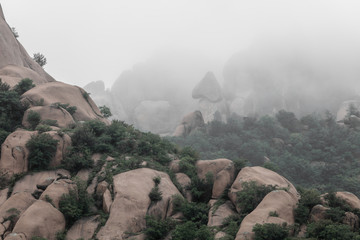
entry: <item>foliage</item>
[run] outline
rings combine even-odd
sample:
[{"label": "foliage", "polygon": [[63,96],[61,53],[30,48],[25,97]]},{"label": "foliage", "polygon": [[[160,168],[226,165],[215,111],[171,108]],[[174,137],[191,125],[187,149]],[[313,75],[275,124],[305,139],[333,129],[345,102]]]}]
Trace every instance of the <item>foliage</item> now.
[{"label": "foliage", "polygon": [[297,188],[298,192],[300,193],[301,197],[298,203],[297,207],[294,211],[295,217],[295,222],[302,224],[307,222],[311,209],[316,205],[321,203],[320,197],[320,193],[315,189],[313,189]]},{"label": "foliage", "polygon": [[26,79],[23,79],[15,86],[13,90],[19,94],[20,95],[21,95],[32,88],[36,86],[34,85],[32,80],[28,78],[24,78]]},{"label": "foliage", "polygon": [[175,223],[174,221],[170,219],[166,219],[164,220],[158,219],[152,216],[147,215],[145,219],[146,221],[146,228],[144,231],[148,240],[159,240],[164,239],[171,230],[175,227]]},{"label": "foliage", "polygon": [[44,119],[46,120],[42,120],[41,122],[43,125],[54,126],[58,127],[58,125],[57,120],[49,119]]},{"label": "foliage", "polygon": [[230,239],[234,239],[240,227],[241,221],[242,223],[243,218],[241,215],[235,214],[237,215],[232,215],[224,219],[223,223],[223,230],[228,236],[233,237]]},{"label": "foliage", "polygon": [[177,195],[173,197],[173,201],[174,211],[183,213],[184,219],[187,221],[191,221],[198,224],[199,225],[204,224],[206,225],[208,221],[208,216],[209,206],[204,203],[188,202],[182,197]]},{"label": "foliage", "polygon": [[11,27],[11,30],[15,38],[18,38],[19,36],[19,35],[15,27]]},{"label": "foliage", "polygon": [[204,240],[213,240],[214,238],[213,233],[204,225],[198,228],[195,223],[191,222],[192,221],[187,221],[187,222],[177,225],[175,229],[172,234],[172,239],[175,240],[187,240],[191,239]]},{"label": "foliage", "polygon": [[34,53],[33,56],[33,60],[36,62],[42,67],[47,64],[47,60],[45,56],[41,53]]},{"label": "foliage", "polygon": [[76,106],[71,106],[67,103],[68,104],[59,103],[61,102],[58,102],[54,103],[51,105],[57,108],[62,108],[64,109],[72,115],[76,112],[77,108]]},{"label": "foliage", "polygon": [[254,234],[255,232],[255,240],[281,240],[285,239],[288,235],[288,229],[285,224],[285,226],[281,226],[277,224],[273,223],[265,223],[267,224],[259,225],[261,224],[256,224],[253,228]]},{"label": "foliage", "polygon": [[89,168],[93,166],[93,160],[92,162],[90,151],[87,149],[80,149],[76,147],[72,147],[68,149],[68,153],[66,155],[63,159],[62,163],[65,169],[69,170],[71,172],[76,172],[82,169],[84,169]]},{"label": "foliage", "polygon": [[28,156],[29,168],[31,170],[42,170],[47,169],[50,162],[55,155],[57,147],[58,140],[53,139],[49,134],[44,133],[34,136],[32,136],[30,140],[26,143],[26,146],[29,150],[29,158]]},{"label": "foliage", "polygon": [[247,214],[253,211],[268,193],[276,189],[277,188],[273,186],[261,185],[257,185],[256,182],[252,181],[250,182],[243,182],[242,185],[242,190],[238,192],[237,193],[237,202],[238,206],[243,214]]},{"label": "foliage", "polygon": [[149,197],[152,202],[156,202],[161,200],[162,198],[162,192],[160,191],[158,186],[154,186],[156,187],[152,188],[149,194]]},{"label": "foliage", "polygon": [[344,224],[334,223],[330,220],[319,220],[321,221],[310,223],[307,227],[307,234],[306,232],[307,237],[313,237],[317,239],[324,240],[351,240],[358,239],[358,233],[352,232],[350,228],[350,226]]},{"label": "foliage", "polygon": [[41,119],[40,115],[39,113],[32,110],[30,110],[27,117],[27,121],[28,121],[32,130],[35,130],[36,126],[40,123]]},{"label": "foliage", "polygon": [[108,107],[104,105],[102,106],[99,107],[99,108],[102,115],[106,118],[108,118],[112,116],[112,114],[109,107]]}]

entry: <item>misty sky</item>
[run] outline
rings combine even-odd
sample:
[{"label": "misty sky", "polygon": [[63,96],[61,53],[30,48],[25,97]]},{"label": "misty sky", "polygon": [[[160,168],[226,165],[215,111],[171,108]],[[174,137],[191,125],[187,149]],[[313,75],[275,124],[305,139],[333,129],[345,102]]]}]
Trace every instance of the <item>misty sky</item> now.
[{"label": "misty sky", "polygon": [[48,63],[44,69],[58,80],[82,86],[91,81],[104,80],[108,88],[124,70],[131,69],[134,64],[146,61],[154,55],[163,52],[176,52],[186,56],[197,56],[208,60],[212,69],[221,81],[224,63],[236,52],[248,48],[256,42],[265,42],[270,38],[274,41],[294,41],[315,42],[320,45],[328,41],[339,49],[350,41],[355,47],[360,33],[360,1],[300,0],[265,0],[261,1],[251,0],[246,1],[236,0],[112,0],[99,1],[93,0],[64,0],[60,1],[38,0],[0,0],[8,24],[16,28],[20,36],[19,40],[31,55],[35,52],[41,52],[47,57]]}]

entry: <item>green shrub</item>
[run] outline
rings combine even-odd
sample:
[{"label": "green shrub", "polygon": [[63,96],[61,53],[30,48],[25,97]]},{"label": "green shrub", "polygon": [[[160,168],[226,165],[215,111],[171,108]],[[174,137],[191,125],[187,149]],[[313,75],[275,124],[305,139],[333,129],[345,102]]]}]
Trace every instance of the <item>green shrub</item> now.
[{"label": "green shrub", "polygon": [[36,132],[37,130],[39,134],[50,131],[53,129],[48,125],[40,124],[35,128]]},{"label": "green shrub", "polygon": [[30,110],[27,117],[27,120],[30,125],[30,127],[33,131],[40,122],[41,120],[41,118],[39,113],[32,110]]},{"label": "green shrub", "polygon": [[57,120],[47,119],[43,120],[40,122],[45,125],[54,126],[59,127]]},{"label": "green shrub", "polygon": [[91,158],[91,153],[89,149],[85,148],[70,147],[66,155],[63,159],[62,163],[65,169],[69,170],[71,172],[76,172],[82,169],[87,168],[91,168],[93,165],[93,161]]},{"label": "green shrub", "polygon": [[102,115],[106,118],[108,118],[112,116],[112,114],[109,107],[108,107],[104,105],[102,106],[99,107],[99,108]]},{"label": "green shrub", "polygon": [[26,79],[22,79],[17,85],[16,84],[13,90],[19,94],[20,95],[21,95],[32,88],[36,86],[34,85],[32,80],[28,78],[24,78]]},{"label": "green shrub", "polygon": [[156,219],[155,217],[147,215],[145,219],[146,221],[146,228],[144,231],[148,240],[159,240],[164,239],[167,235],[175,226],[175,222],[171,219],[164,219],[166,220]]},{"label": "green shrub", "polygon": [[359,238],[358,233],[356,233],[352,232],[350,226],[344,224],[334,223],[330,220],[322,220],[317,222],[311,223],[307,226],[307,231],[306,236],[308,237],[312,237],[317,239],[330,240],[352,240],[357,239]]},{"label": "green shrub", "polygon": [[321,203],[320,197],[320,193],[315,189],[313,189],[297,188],[298,192],[300,193],[301,197],[298,204],[296,209],[294,210],[295,218],[295,222],[301,224],[306,223],[309,217],[310,212],[312,208],[316,205]]},{"label": "green shrub", "polygon": [[207,224],[208,220],[209,205],[205,204],[206,203],[187,202],[182,196],[176,195],[173,197],[173,201],[174,211],[183,213],[183,216],[185,220],[194,222],[195,223],[199,225],[206,224]]},{"label": "green shrub", "polygon": [[237,201],[236,199],[239,208],[241,209],[241,213],[247,214],[253,211],[268,193],[276,189],[276,187],[272,186],[261,185],[261,186],[257,185],[256,182],[252,181],[250,182],[246,182],[242,183],[242,190],[238,192],[237,193]]},{"label": "green shrub", "polygon": [[224,219],[222,225],[223,223],[223,231],[228,235],[232,237],[232,239],[234,239],[240,227],[240,225],[243,219],[243,216],[236,214],[237,215],[232,215]]},{"label": "green shrub", "polygon": [[154,186],[156,187],[153,187],[149,194],[149,198],[150,198],[152,202],[156,202],[161,200],[162,198],[162,192],[160,191],[158,186]]},{"label": "green shrub", "polygon": [[45,56],[41,53],[37,52],[39,53],[34,53],[33,56],[33,60],[36,62],[42,67],[47,64],[47,60]]},{"label": "green shrub", "polygon": [[326,217],[332,221],[336,223],[340,223],[342,222],[344,217],[345,217],[345,211],[340,208],[341,207],[337,207],[335,208],[331,208],[327,210],[326,211]]},{"label": "green shrub", "polygon": [[61,108],[60,107],[64,109],[72,115],[76,112],[77,108],[76,106],[69,106],[68,102],[67,104],[59,103],[61,102],[58,102],[54,103],[51,105],[57,108]]},{"label": "green shrub", "polygon": [[196,224],[190,221],[188,221],[184,223],[176,226],[176,227],[172,234],[172,240],[183,240],[196,239],[196,235],[197,229]]},{"label": "green shrub", "polygon": [[253,230],[255,234],[255,240],[283,240],[287,238],[289,229],[285,226],[281,226],[277,224],[273,223],[265,223],[267,224],[259,225],[261,224],[256,224],[253,228]]},{"label": "green shrub", "polygon": [[44,133],[39,135],[33,136],[31,138],[26,144],[26,146],[30,152],[28,157],[29,167],[30,170],[42,170],[47,169],[50,162],[55,155],[57,148],[58,140],[53,139],[49,134]]}]

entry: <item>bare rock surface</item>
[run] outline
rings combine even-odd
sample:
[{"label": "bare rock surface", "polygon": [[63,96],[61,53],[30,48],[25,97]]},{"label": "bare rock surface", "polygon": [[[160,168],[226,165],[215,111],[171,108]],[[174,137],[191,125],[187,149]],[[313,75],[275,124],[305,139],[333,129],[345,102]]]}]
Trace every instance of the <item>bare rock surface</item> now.
[{"label": "bare rock surface", "polygon": [[[110,216],[105,226],[101,228],[96,237],[100,240],[110,240],[123,239],[128,235],[125,233],[136,233],[141,231],[146,227],[145,218],[146,214],[157,215],[163,219],[172,215],[172,211],[171,200],[173,195],[180,194],[166,173],[146,168],[141,168],[118,174],[114,178],[114,201],[111,206]],[[162,193],[162,198],[159,202],[152,203],[149,197],[149,193],[155,185],[153,180],[156,176],[161,178],[159,189]]]},{"label": "bare rock surface", "polygon": [[56,240],[56,233],[60,232],[65,230],[65,219],[62,213],[51,205],[50,203],[40,200],[38,200],[28,208],[20,217],[13,230],[14,233],[24,233],[28,240],[36,236],[40,236],[49,240]]},{"label": "bare rock surface", "polygon": [[24,235],[26,234],[20,233],[11,233],[7,235],[4,240],[27,240],[26,236]]},{"label": "bare rock surface", "polygon": [[[235,240],[247,240],[254,239],[254,234],[252,230],[256,223],[257,224],[273,223],[281,225],[285,222],[288,226],[294,224],[294,208],[296,208],[297,203],[297,199],[290,193],[283,190],[277,190],[269,193],[265,197],[257,207],[249,214],[245,217],[241,224]],[[279,216],[270,216],[270,212],[276,213]]]},{"label": "bare rock surface", "polygon": [[343,199],[351,208],[356,209],[360,209],[360,200],[357,196],[352,193],[348,192],[336,192],[336,197]]},{"label": "bare rock surface", "polygon": [[[277,173],[265,168],[256,166],[257,167],[246,167],[241,170],[235,180],[231,187],[228,195],[230,199],[236,207],[236,193],[242,190],[242,184],[245,182],[249,182],[254,181],[258,185],[276,186],[278,188],[285,189],[292,195],[294,199],[298,199],[299,195],[295,187],[285,178]],[[239,211],[241,209],[236,209]]]},{"label": "bare rock surface", "polygon": [[324,206],[320,204],[316,204],[311,210],[310,215],[310,221],[315,222],[326,219],[326,211],[330,209],[329,208]]},{"label": "bare rock surface", "polygon": [[74,240],[81,239],[88,240],[92,239],[96,229],[100,223],[99,220],[99,215],[94,215],[96,216],[93,216],[82,218],[75,222],[68,231],[66,235],[66,240]]},{"label": "bare rock surface", "polygon": [[111,193],[108,188],[107,190],[106,188],[106,190],[103,195],[103,211],[108,214],[109,212],[110,214],[110,211],[112,203],[112,198]]},{"label": "bare rock surface", "polygon": [[209,203],[211,207],[209,211],[208,218],[208,224],[206,224],[210,227],[218,227],[223,225],[223,221],[229,216],[237,214],[236,210],[234,206],[231,202],[232,201],[227,201],[219,206],[215,204],[217,200],[210,200],[210,202]]},{"label": "bare rock surface", "polygon": [[59,208],[59,202],[63,194],[69,194],[70,191],[77,191],[77,189],[76,184],[72,181],[68,179],[60,179],[62,180],[55,181],[50,185],[46,188],[46,189],[41,195],[39,199],[39,200],[43,200],[46,201],[48,197],[52,202],[56,208]]},{"label": "bare rock surface", "polygon": [[42,121],[47,120],[55,120],[57,121],[57,125],[61,128],[65,128],[71,126],[69,125],[75,124],[75,122],[71,114],[63,108],[61,107],[57,107],[54,105],[50,105],[52,106],[34,106],[26,110],[23,117],[22,124],[24,126],[28,128],[30,127],[30,125],[27,120],[29,112],[32,111],[39,113],[40,116]]},{"label": "bare rock surface", "polygon": [[206,99],[212,102],[217,102],[221,100],[222,98],[221,88],[213,73],[212,72],[208,72],[204,77],[195,87],[192,92],[192,97],[196,99]]},{"label": "bare rock surface", "polygon": [[77,109],[73,116],[74,120],[79,121],[85,121],[89,120],[98,119],[104,122],[108,123],[110,122],[101,115],[100,111],[91,98],[82,88],[60,82],[52,82],[43,84],[31,89],[22,95],[23,101],[28,101],[33,107],[36,102],[43,101],[43,106],[49,106],[55,103],[69,104],[69,106],[75,106]]},{"label": "bare rock surface", "polygon": [[231,185],[234,179],[235,169],[234,164],[231,160],[227,159],[216,159],[214,160],[200,160],[196,162],[196,166],[198,177],[201,179],[206,180],[207,174],[211,174],[214,182],[212,192],[212,198],[219,198],[226,188]]},{"label": "bare rock surface", "polygon": [[188,186],[192,185],[191,184],[191,180],[186,174],[182,173],[176,173],[175,176],[177,181],[180,185],[182,188],[182,192],[185,196],[184,197],[189,201],[193,200],[192,199],[192,195],[190,190],[188,190]]},{"label": "bare rock surface", "polygon": [[0,207],[7,199],[8,190],[10,189],[6,188],[1,190],[0,191]]},{"label": "bare rock surface", "polygon": [[16,221],[21,214],[37,200],[29,193],[23,192],[22,193],[18,193],[13,195],[3,203],[0,207],[0,218],[6,219],[8,217],[12,215],[16,215],[15,220]]},{"label": "bare rock surface", "polygon": [[18,129],[7,137],[1,147],[0,171],[1,170],[7,173],[11,176],[15,174],[26,172],[28,171],[28,158],[29,152],[26,147],[26,143],[30,140],[33,135],[38,134],[35,132]]},{"label": "bare rock surface", "polygon": [[186,115],[182,120],[181,122],[176,128],[173,134],[173,136],[179,137],[182,136],[188,136],[193,131],[197,129],[202,128],[205,124],[202,114],[200,111],[196,111]]},{"label": "bare rock surface", "polygon": [[39,184],[43,182],[48,179],[57,179],[58,175],[59,174],[70,177],[70,173],[66,170],[62,169],[57,169],[59,170],[53,170],[45,171],[29,174],[17,181],[13,189],[13,193],[11,194],[14,194],[18,192],[24,192],[33,193],[37,188],[37,184]]}]

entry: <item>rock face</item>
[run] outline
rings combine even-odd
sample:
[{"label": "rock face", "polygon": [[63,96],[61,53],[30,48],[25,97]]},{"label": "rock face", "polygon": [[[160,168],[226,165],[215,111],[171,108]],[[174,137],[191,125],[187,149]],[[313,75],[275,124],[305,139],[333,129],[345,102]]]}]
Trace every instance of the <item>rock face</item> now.
[{"label": "rock face", "polygon": [[55,181],[47,187],[38,200],[42,200],[46,201],[48,197],[52,202],[56,208],[59,208],[59,202],[63,194],[69,194],[70,191],[77,191],[77,189],[76,184],[72,181],[68,179],[60,179],[62,180]]},{"label": "rock face", "polygon": [[326,211],[330,209],[329,208],[322,206],[324,205],[318,204],[313,207],[310,214],[310,221],[315,222],[326,219]]},{"label": "rock face", "polygon": [[[146,214],[159,216],[163,219],[172,215],[171,199],[174,194],[180,194],[180,193],[173,184],[167,174],[162,172],[146,168],[138,169],[122,173],[114,176],[114,201],[112,204],[109,218],[105,226],[101,228],[96,237],[100,240],[110,240],[123,239],[127,235],[126,232],[134,233],[139,232],[145,228],[145,218]],[[156,176],[161,178],[159,189],[162,193],[162,200],[152,204],[148,195],[154,186],[153,180]]]},{"label": "rock face", "polygon": [[15,194],[5,201],[0,207],[0,220],[1,218],[5,219],[11,215],[15,215],[15,222],[16,222],[20,215],[33,204],[36,200],[30,193],[22,192],[20,193]]},{"label": "rock face", "polygon": [[28,158],[29,152],[25,145],[29,139],[30,140],[31,136],[37,134],[34,132],[23,130],[17,130],[10,134],[6,139],[2,145],[1,151],[0,168],[1,169],[9,174],[10,176],[18,173],[27,172],[28,168]]},{"label": "rock face", "polygon": [[352,105],[358,109],[359,109],[360,105],[360,101],[354,100],[349,100],[341,103],[341,105],[336,114],[336,121],[343,121],[348,113],[348,108],[349,110],[350,105]]},{"label": "rock face", "polygon": [[196,166],[198,177],[201,179],[206,180],[206,176],[210,173],[213,177],[214,182],[212,192],[212,198],[219,198],[227,187],[230,186],[234,179],[235,169],[234,164],[231,160],[227,159],[216,159],[214,160],[200,160],[196,162]]},{"label": "rock face", "polygon": [[84,90],[79,87],[67,84],[60,82],[53,82],[49,83],[46,83],[31,89],[22,95],[22,100],[28,102],[33,106],[38,102],[43,102],[43,106],[49,106],[55,103],[69,104],[71,106],[75,106],[77,109],[73,116],[74,120],[79,121],[85,121],[89,120],[98,119],[104,122],[108,123],[108,120],[101,115],[100,111],[88,94]]},{"label": "rock face", "polygon": [[211,207],[208,216],[208,224],[206,224],[210,227],[218,227],[223,225],[223,221],[229,216],[237,214],[236,210],[234,206],[231,202],[232,201],[227,201],[223,204],[219,206],[215,207],[214,205],[216,202],[216,200],[210,200],[209,205],[210,203]]},{"label": "rock face", "polygon": [[54,106],[35,106],[30,108],[25,111],[24,116],[21,124],[27,128],[30,128],[30,125],[27,120],[29,112],[32,111],[39,113],[42,121],[45,120],[55,120],[57,121],[57,125],[61,128],[65,128],[70,126],[71,125],[76,123],[71,115],[71,114],[61,107],[57,107],[53,105]]},{"label": "rock face", "polygon": [[73,240],[82,239],[87,240],[91,239],[94,234],[96,229],[99,224],[99,215],[95,215],[97,216],[86,217],[76,221],[68,231],[66,235],[66,239],[69,240]]},{"label": "rock face", "polygon": [[205,99],[211,102],[218,102],[222,100],[222,97],[221,88],[213,73],[211,72],[207,72],[203,79],[196,85],[192,92],[192,97],[195,99]]},{"label": "rock face", "polygon": [[7,194],[9,189],[8,188],[0,190],[0,207],[7,199]]},{"label": "rock face", "polygon": [[348,192],[336,192],[336,197],[343,199],[351,208],[356,209],[360,209],[360,199],[352,193]]},{"label": "rock face", "polygon": [[181,124],[177,126],[176,130],[174,131],[173,136],[178,136],[176,137],[183,136],[188,136],[192,131],[202,128],[205,124],[203,117],[200,111],[195,111],[185,116],[181,122]]},{"label": "rock face", "polygon": [[31,239],[32,237],[39,236],[51,240],[56,240],[56,233],[61,232],[65,230],[65,219],[62,213],[51,205],[50,203],[44,201],[38,200],[33,204],[23,213],[13,229],[13,233],[23,233],[26,235],[27,239]]},{"label": "rock face", "polygon": [[44,171],[30,174],[25,176],[18,181],[16,183],[13,189],[13,193],[11,194],[14,194],[18,192],[24,192],[33,193],[37,188],[37,184],[41,184],[42,183],[48,179],[57,179],[59,173],[65,176],[65,175],[70,177],[70,173],[68,171],[61,169],[57,169],[59,170]]},{"label": "rock face", "polygon": [[[280,225],[284,223],[290,225],[294,224],[294,208],[296,208],[297,203],[297,199],[290,193],[283,190],[277,190],[269,193],[265,197],[261,202],[256,208],[256,209],[249,214],[245,217],[241,224],[235,240],[247,240],[254,239],[254,234],[252,230],[256,223],[260,224],[269,223],[275,223]],[[277,213],[278,217],[270,216],[270,212]]]},{"label": "rock face", "polygon": [[21,79],[25,78],[29,78],[33,80],[36,85],[41,84],[55,80],[43,70],[27,53],[21,44],[17,40],[14,35],[12,31],[6,22],[3,13],[0,8],[0,30],[1,34],[0,43],[1,54],[0,61],[0,78],[5,82],[12,86],[16,85]]},{"label": "rock face", "polygon": [[[259,185],[269,185],[276,186],[279,188],[287,189],[287,192],[291,194],[294,198],[298,199],[299,195],[296,190],[294,186],[286,179],[278,174],[268,169],[261,167],[244,167],[239,173],[237,177],[231,187],[228,195],[230,199],[236,207],[236,193],[242,190],[242,182],[248,182],[255,181]],[[240,209],[237,210],[240,211]]]}]

